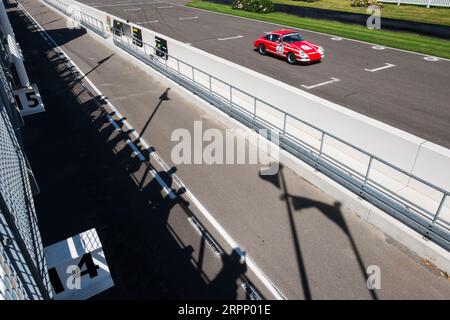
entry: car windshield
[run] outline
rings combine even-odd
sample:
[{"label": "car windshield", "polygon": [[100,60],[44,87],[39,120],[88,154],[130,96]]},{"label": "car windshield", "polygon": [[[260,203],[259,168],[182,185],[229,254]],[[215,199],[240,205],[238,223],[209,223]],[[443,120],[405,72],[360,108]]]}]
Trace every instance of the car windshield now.
[{"label": "car windshield", "polygon": [[283,37],[283,42],[289,43],[296,42],[304,40],[303,39],[300,34],[296,33],[292,34],[290,34]]}]

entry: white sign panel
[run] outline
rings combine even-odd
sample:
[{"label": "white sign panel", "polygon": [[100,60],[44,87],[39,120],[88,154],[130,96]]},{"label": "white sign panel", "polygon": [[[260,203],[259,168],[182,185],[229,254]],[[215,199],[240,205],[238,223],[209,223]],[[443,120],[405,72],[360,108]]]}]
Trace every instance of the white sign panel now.
[{"label": "white sign panel", "polygon": [[19,108],[21,115],[24,116],[44,112],[45,110],[41,97],[36,84],[32,84],[30,88],[25,88],[19,89],[14,91],[15,98]]},{"label": "white sign panel", "polygon": [[114,286],[102,247],[101,243],[94,228],[73,237],[49,246],[44,249],[44,253],[54,294],[54,300],[84,300],[89,298]]}]

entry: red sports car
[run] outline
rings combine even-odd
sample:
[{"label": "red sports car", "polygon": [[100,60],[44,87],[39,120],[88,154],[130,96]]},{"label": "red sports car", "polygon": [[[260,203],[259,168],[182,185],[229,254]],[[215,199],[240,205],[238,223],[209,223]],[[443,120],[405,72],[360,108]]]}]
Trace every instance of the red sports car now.
[{"label": "red sports car", "polygon": [[293,64],[297,62],[309,62],[320,61],[324,56],[324,48],[318,45],[304,40],[302,36],[298,32],[291,30],[283,30],[273,31],[264,35],[255,41],[254,44],[260,54],[265,55],[269,53],[286,58],[288,63]]}]

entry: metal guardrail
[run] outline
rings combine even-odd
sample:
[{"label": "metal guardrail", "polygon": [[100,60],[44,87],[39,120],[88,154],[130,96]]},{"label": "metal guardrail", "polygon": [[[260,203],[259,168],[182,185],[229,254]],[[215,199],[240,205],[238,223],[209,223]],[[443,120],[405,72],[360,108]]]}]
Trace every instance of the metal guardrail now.
[{"label": "metal guardrail", "polygon": [[421,5],[429,7],[432,6],[446,7],[450,7],[450,0],[378,0],[379,2],[390,3],[394,3],[399,4],[397,5],[404,4]]},{"label": "metal guardrail", "polygon": [[56,0],[44,0],[44,2],[48,3],[61,12],[68,16],[81,25],[93,31],[106,39],[109,37],[105,30],[103,22],[91,16],[84,13],[80,10]]},{"label": "metal guardrail", "polygon": [[[450,192],[409,173],[402,169],[326,131],[321,129],[229,84],[222,80],[171,55],[165,53],[153,46],[113,28],[112,32],[114,44],[158,71],[186,88],[253,130],[266,129],[278,133],[280,146],[282,148],[309,164],[402,222],[446,249],[450,250],[450,221],[441,218],[440,214],[449,196]],[[412,199],[408,199],[378,182],[372,175],[375,162],[379,166],[385,166],[397,174],[426,187],[440,195],[440,201],[435,211],[424,208]],[[363,173],[352,168],[337,159],[325,150],[325,140],[333,141],[365,157],[367,161],[367,165]],[[290,126],[303,126],[315,132],[321,137],[319,146],[314,146],[290,133],[287,127],[288,122]],[[259,115],[263,105],[280,114],[283,120],[281,125],[277,125],[268,121]],[[253,110],[251,111],[237,104],[232,94],[244,95],[253,101]],[[224,91],[230,93],[226,96],[213,89],[212,81],[227,87]],[[196,79],[196,75],[207,76],[207,85]],[[157,56],[157,52],[166,57],[165,60]],[[58,0],[43,0],[50,4]],[[181,67],[191,70],[183,73]]]}]

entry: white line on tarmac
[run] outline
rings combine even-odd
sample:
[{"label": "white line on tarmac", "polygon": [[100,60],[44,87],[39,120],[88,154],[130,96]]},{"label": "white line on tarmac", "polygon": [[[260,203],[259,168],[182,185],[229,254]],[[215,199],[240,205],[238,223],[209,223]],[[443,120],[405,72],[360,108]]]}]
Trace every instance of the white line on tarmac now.
[{"label": "white line on tarmac", "polygon": [[148,21],[136,22],[136,24],[148,24],[155,23],[159,23],[159,20],[152,20]]},{"label": "white line on tarmac", "polygon": [[185,20],[198,19],[198,16],[193,16],[195,17],[179,17],[179,20]]},{"label": "white line on tarmac", "polygon": [[169,8],[173,8],[173,6],[158,6],[157,9],[164,9]]},{"label": "white line on tarmac", "polygon": [[373,48],[371,49],[379,50],[383,50],[386,48],[384,46],[376,45],[371,47]]},{"label": "white line on tarmac", "polygon": [[366,71],[370,72],[374,72],[385,69],[393,67],[397,66],[396,65],[388,63],[385,63],[385,66],[373,69],[363,69]]},{"label": "white line on tarmac", "polygon": [[340,81],[341,80],[333,77],[332,76],[331,80],[320,83],[313,85],[309,86],[303,85],[301,85],[302,87],[307,89],[311,89],[325,85],[336,82]]},{"label": "white line on tarmac", "polygon": [[[277,300],[286,300],[286,298],[256,264],[250,256],[246,254],[234,240],[217,221],[212,215],[177,176],[173,173],[173,181],[179,188],[183,188],[186,190],[185,194],[197,208],[228,244],[241,258],[245,260],[247,266],[272,294]],[[72,64],[77,70],[83,78],[100,97],[104,97],[102,93],[82,71],[58,45],[26,10],[19,2],[19,7],[25,12],[27,12],[30,17],[34,22],[50,40],[53,46],[63,54]],[[149,153],[151,157],[156,160],[163,170],[169,171],[170,169],[165,162],[164,162],[155,151]],[[124,118],[118,110],[107,98],[102,99],[119,118]],[[150,146],[140,137],[140,143],[144,149],[150,150]],[[122,124],[132,130],[132,127],[127,120],[123,120]],[[158,176],[162,180],[153,168],[150,172],[156,180]],[[139,134],[135,130],[130,133],[137,139],[139,138]]]},{"label": "white line on tarmac", "polygon": [[131,8],[127,9],[122,10],[124,11],[139,11],[143,9],[141,8]]},{"label": "white line on tarmac", "polygon": [[217,38],[217,40],[221,41],[235,39],[244,37],[241,35],[237,35],[239,36],[235,36],[223,38]]},{"label": "white line on tarmac", "polygon": [[433,61],[438,61],[439,59],[437,57],[427,56],[423,58],[425,59],[424,60],[430,61],[435,62]]}]

